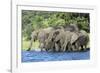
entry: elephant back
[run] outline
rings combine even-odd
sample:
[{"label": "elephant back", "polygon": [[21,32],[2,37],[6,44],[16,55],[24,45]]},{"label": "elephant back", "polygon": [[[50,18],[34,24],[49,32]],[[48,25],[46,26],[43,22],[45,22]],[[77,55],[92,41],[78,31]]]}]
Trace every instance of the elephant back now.
[{"label": "elephant back", "polygon": [[76,31],[78,32],[79,30],[78,26],[75,24],[69,24],[71,25],[64,26],[65,31],[77,32]]}]

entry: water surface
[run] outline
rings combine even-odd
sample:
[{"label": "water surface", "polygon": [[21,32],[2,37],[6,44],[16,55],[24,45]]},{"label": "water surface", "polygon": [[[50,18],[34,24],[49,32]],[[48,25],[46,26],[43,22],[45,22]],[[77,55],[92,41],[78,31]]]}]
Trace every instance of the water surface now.
[{"label": "water surface", "polygon": [[44,62],[49,61],[63,61],[67,60],[65,61],[70,60],[86,60],[90,59],[90,51],[88,50],[89,51],[81,52],[47,52],[43,51],[45,52],[35,51],[23,51],[21,52],[22,54],[21,53],[22,57],[22,62],[41,62],[46,61]]}]

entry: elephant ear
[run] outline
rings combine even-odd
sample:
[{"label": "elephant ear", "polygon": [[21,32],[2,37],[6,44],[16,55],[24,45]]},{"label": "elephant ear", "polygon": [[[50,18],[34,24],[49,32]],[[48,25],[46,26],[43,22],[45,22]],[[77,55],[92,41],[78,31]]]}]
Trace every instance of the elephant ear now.
[{"label": "elephant ear", "polygon": [[71,44],[73,44],[79,37],[79,35],[77,33],[73,32],[71,38]]}]

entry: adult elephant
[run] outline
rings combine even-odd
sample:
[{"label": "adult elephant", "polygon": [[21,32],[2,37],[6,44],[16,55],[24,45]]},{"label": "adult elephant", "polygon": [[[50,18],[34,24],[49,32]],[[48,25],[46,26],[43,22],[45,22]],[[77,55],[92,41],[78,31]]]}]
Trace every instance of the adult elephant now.
[{"label": "adult elephant", "polygon": [[88,37],[85,32],[81,31],[80,32],[74,31],[75,32],[67,31],[61,31],[56,37],[54,41],[55,43],[55,49],[61,51],[61,52],[70,51],[79,51],[79,47],[82,47],[83,50],[83,46],[87,44],[88,40]]},{"label": "adult elephant", "polygon": [[56,45],[56,42],[54,41],[57,36],[61,31],[61,28],[57,28],[57,29],[52,30],[49,35],[47,41],[46,39],[45,49],[48,51],[55,52],[59,51],[59,49]]},{"label": "adult elephant", "polygon": [[[65,47],[63,47],[63,51],[68,50],[68,51],[78,51],[83,49],[83,50],[86,50],[87,47],[86,46],[89,40],[89,36],[88,36],[88,33],[85,30],[79,30],[78,26],[76,24],[71,24],[65,27],[64,29],[65,29],[65,31],[67,31],[68,33],[66,33],[66,35],[65,34],[66,38],[65,38],[66,40],[65,40],[64,45]],[[68,35],[70,38],[68,38]],[[70,42],[67,41],[70,40]],[[70,33],[68,31],[70,31]],[[67,42],[68,42],[68,43]],[[66,48],[65,48],[66,47]]]},{"label": "adult elephant", "polygon": [[28,51],[30,51],[31,50],[33,41],[36,42],[34,41],[39,40],[39,48],[41,48],[41,52],[43,50],[45,43],[46,38],[47,40],[49,33],[52,32],[50,31],[54,29],[51,27],[47,27],[49,28],[40,29],[32,32],[31,37],[31,39],[29,47],[27,50]]},{"label": "adult elephant", "polygon": [[[77,49],[75,50],[81,51],[82,50],[86,51],[84,50],[87,50],[87,45],[89,41],[89,37],[87,32],[83,30],[80,30],[79,34],[78,32],[78,36],[77,39],[71,44],[75,46],[73,47]],[[74,38],[74,37],[73,36],[73,38]]]},{"label": "adult elephant", "polygon": [[62,30],[60,32],[56,37],[54,41],[55,43],[55,47],[56,45],[55,49],[61,51],[59,52],[64,52],[68,50],[70,50],[70,46],[68,45],[70,45],[71,37],[72,35],[70,31],[66,31]]},{"label": "adult elephant", "polygon": [[[46,43],[46,49],[51,51],[60,52],[71,51],[71,47],[72,49],[71,44],[71,40],[73,42],[79,37],[75,34],[77,33],[74,33],[68,30],[66,30],[62,28],[60,29],[56,29],[54,32],[53,30],[51,34],[50,34]],[[72,39],[72,35],[73,37],[75,39]]]}]

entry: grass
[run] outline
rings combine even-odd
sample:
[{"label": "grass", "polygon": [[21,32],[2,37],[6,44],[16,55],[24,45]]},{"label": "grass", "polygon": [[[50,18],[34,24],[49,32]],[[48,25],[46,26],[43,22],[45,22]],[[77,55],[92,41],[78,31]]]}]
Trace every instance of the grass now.
[{"label": "grass", "polygon": [[[27,50],[29,48],[30,42],[31,41],[27,41],[23,39],[22,44],[22,50]],[[39,48],[39,41],[37,39],[37,41],[32,43],[32,49]]]}]

